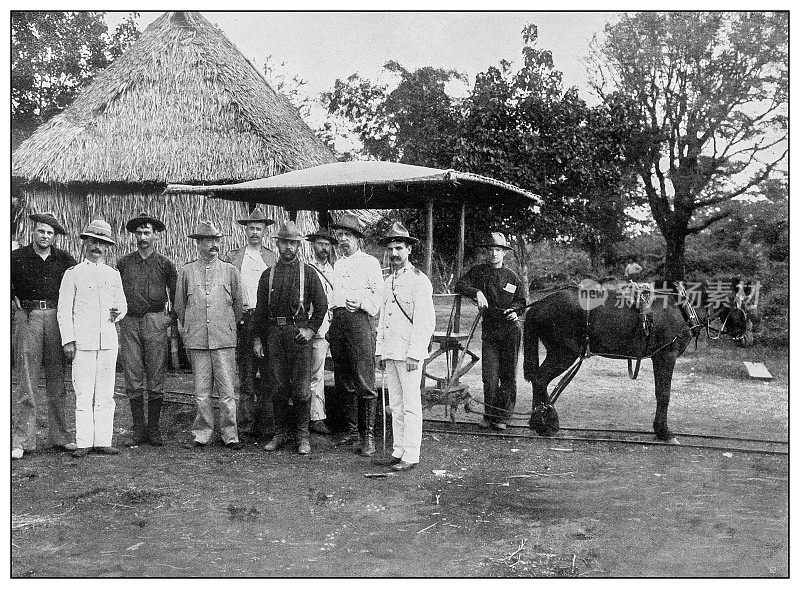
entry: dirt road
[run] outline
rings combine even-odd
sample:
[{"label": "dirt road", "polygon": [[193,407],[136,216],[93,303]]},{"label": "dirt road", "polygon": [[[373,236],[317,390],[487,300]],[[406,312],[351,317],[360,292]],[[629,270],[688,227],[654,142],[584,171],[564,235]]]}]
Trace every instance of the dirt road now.
[{"label": "dirt road", "polygon": [[[426,433],[423,442],[423,461],[417,469],[390,478],[368,479],[362,475],[381,469],[317,436],[309,458],[287,451],[269,455],[253,445],[238,453],[217,446],[200,452],[182,449],[191,415],[176,406],[168,411],[169,443],[165,448],[126,449],[116,457],[93,456],[78,461],[50,451],[37,452],[11,464],[12,518],[11,576],[437,576],[460,577],[535,576],[689,576],[788,576],[788,457],[674,447],[571,442],[539,438],[501,439]],[[701,348],[678,361],[669,423],[675,432],[788,439],[788,392],[784,355],[768,364],[777,379],[767,383],[747,380],[736,371],[744,352],[726,347]],[[650,367],[644,364],[638,381],[628,381],[624,364],[592,356],[558,402],[562,425],[650,430],[655,405]],[[130,413],[121,401],[116,416],[117,439],[129,427]],[[529,386],[520,381],[519,411],[530,409]],[[479,371],[467,377],[476,397],[480,398]],[[441,409],[427,412],[426,417],[442,417]]]}]

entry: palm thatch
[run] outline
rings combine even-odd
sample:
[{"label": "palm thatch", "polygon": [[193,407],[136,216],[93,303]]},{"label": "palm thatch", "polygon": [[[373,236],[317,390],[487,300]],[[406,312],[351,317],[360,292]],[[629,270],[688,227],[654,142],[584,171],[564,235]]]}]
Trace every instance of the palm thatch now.
[{"label": "palm thatch", "polygon": [[[163,218],[168,226],[163,245],[164,253],[177,261],[193,257],[192,245],[184,239],[200,218],[210,218],[225,232],[235,237],[230,247],[244,241],[235,219],[247,216],[247,205],[185,195],[161,196],[167,183],[193,184],[238,182],[336,161],[332,154],[306,124],[286,98],[278,93],[222,33],[197,12],[166,12],[142,33],[140,39],[92,82],[67,109],[44,124],[12,154],[12,175],[22,183],[21,194],[27,212],[52,210],[63,219],[71,235],[68,250],[77,255],[77,235],[91,218],[104,218],[118,231],[124,231],[125,221],[143,210]],[[317,224],[312,213],[301,213],[296,220],[302,229],[312,231]],[[25,213],[17,229],[17,237],[27,243],[30,226]],[[279,207],[268,207],[268,215],[280,222],[289,217]],[[128,237],[120,234],[120,253],[127,252]]]}]

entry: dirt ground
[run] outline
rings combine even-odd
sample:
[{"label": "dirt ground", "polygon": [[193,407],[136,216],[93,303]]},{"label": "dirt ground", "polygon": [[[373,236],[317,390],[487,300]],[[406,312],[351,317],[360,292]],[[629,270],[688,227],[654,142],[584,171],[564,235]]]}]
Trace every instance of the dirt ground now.
[{"label": "dirt ground", "polygon": [[[268,454],[252,443],[239,453],[217,446],[199,452],[181,448],[190,427],[191,409],[172,405],[165,415],[169,443],[163,448],[126,448],[116,457],[91,455],[80,460],[44,449],[11,464],[11,576],[16,577],[106,576],[307,577],[344,576],[373,577],[787,577],[789,572],[788,457],[680,447],[574,442],[540,438],[508,439],[425,433],[420,466],[406,474],[371,480],[362,475],[382,470],[347,450],[333,447],[329,438],[314,436],[310,458],[288,451]],[[787,356],[733,348],[730,343],[703,342],[679,360],[674,381],[669,423],[676,433],[692,433],[788,440]],[[649,361],[637,381],[628,381],[625,363],[591,356],[557,403],[562,426],[650,430],[655,406]],[[776,377],[771,383],[747,379],[740,360],[764,361]],[[115,443],[122,442],[130,426],[130,414],[125,398],[116,398]],[[517,411],[530,410],[530,387],[520,378]],[[481,399],[480,372],[477,367],[466,378],[476,399]],[[173,375],[167,387],[186,387],[187,376]],[[426,412],[426,417],[442,418],[441,407]],[[479,418],[460,409],[459,420]]]}]

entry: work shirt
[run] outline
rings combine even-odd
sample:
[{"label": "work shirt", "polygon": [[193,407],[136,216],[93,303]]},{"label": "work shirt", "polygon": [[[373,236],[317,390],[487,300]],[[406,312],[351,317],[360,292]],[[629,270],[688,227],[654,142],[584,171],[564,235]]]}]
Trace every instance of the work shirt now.
[{"label": "work shirt", "polygon": [[383,276],[378,259],[360,250],[349,256],[339,258],[334,265],[334,274],[332,304],[332,308],[346,308],[346,299],[361,300],[361,309],[373,317],[379,313],[383,286]]},{"label": "work shirt", "polygon": [[314,256],[309,264],[318,270],[320,274],[320,281],[323,287],[329,307],[321,325],[314,337],[317,338],[324,338],[327,333],[329,328],[332,311],[331,307],[333,294],[334,268],[330,262],[319,262]]},{"label": "work shirt", "polygon": [[475,300],[478,291],[482,291],[488,302],[488,307],[483,316],[483,326],[509,323],[505,317],[505,310],[512,309],[519,314],[524,310],[526,303],[522,288],[522,283],[518,276],[511,270],[505,267],[495,268],[491,264],[485,263],[473,266],[457,283],[454,291]]},{"label": "work shirt", "polygon": [[[127,304],[119,272],[102,262],[95,263],[86,260],[66,271],[60,286],[57,317],[63,345],[74,341],[77,350],[101,350],[118,348],[118,337],[115,323],[121,320],[127,313]],[[120,312],[115,321],[110,320],[110,308],[115,308]]]},{"label": "work shirt", "polygon": [[[265,343],[271,319],[282,317],[302,327],[307,327],[315,332],[319,329],[327,312],[327,299],[320,279],[315,270],[297,259],[291,262],[285,262],[279,259],[276,265],[264,271],[259,281],[256,310],[253,321],[260,338]],[[302,309],[300,305],[300,275],[301,267],[304,274],[303,299]],[[270,276],[274,271],[275,275],[272,281],[272,292],[270,293]]]},{"label": "work shirt", "polygon": [[268,267],[261,255],[256,252],[255,256],[250,248],[245,248],[245,252],[241,266],[241,275],[244,293],[244,305],[246,309],[254,309],[257,302],[257,293],[259,280],[264,270]]},{"label": "work shirt", "polygon": [[179,271],[176,289],[175,308],[179,321],[183,327],[181,332],[185,348],[190,349],[217,349],[235,347],[237,342],[237,325],[242,316],[243,306],[241,283],[239,272],[232,264],[223,261],[215,256],[213,260],[206,262],[200,259],[185,264]]},{"label": "work shirt", "polygon": [[50,300],[57,301],[59,296],[59,288],[65,271],[77,264],[76,260],[67,252],[51,246],[49,254],[44,260],[35,252],[33,243],[15,250],[11,254],[11,279],[12,299],[15,295],[21,300]]},{"label": "work shirt", "polygon": [[148,313],[163,312],[168,300],[173,307],[177,280],[177,271],[173,262],[165,256],[155,251],[144,259],[137,250],[119,259],[117,263],[117,269],[120,274],[128,306],[128,315],[135,317],[141,317]]},{"label": "work shirt", "polygon": [[393,272],[385,281],[383,286],[381,310],[376,342],[376,354],[386,360],[405,360],[409,358],[420,361],[426,359],[436,320],[432,296],[432,286],[427,276],[408,262],[403,268]]}]

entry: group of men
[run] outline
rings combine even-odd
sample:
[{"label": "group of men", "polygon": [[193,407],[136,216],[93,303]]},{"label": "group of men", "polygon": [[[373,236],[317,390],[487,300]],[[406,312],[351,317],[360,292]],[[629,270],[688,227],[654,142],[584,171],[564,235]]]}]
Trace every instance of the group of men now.
[{"label": "group of men", "polygon": [[[202,221],[188,237],[194,240],[198,257],[180,268],[154,248],[165,223],[145,213],[126,222],[126,230],[136,236],[136,250],[119,259],[116,270],[105,264],[108,248],[116,245],[108,222],[94,219],[82,233],[83,261],[52,245],[56,235],[67,233],[52,213],[33,214],[33,243],[12,252],[15,360],[19,384],[15,389],[12,419],[12,459],[36,448],[36,388],[41,365],[45,369],[50,444],[79,458],[91,452],[114,455],[120,451],[112,445],[115,369],[119,348],[133,425],[130,446],[165,444],[159,427],[169,346],[169,327],[176,321],[193,369],[196,413],[186,448],[203,448],[211,442],[214,432],[212,390],[219,396],[219,429],[224,446],[241,450],[240,434],[258,438],[273,433],[264,449],[271,452],[292,443],[301,456],[311,453],[311,432],[326,435],[324,371],[328,351],[332,357],[337,398],[343,405],[345,431],[336,445],[347,445],[363,456],[374,456],[378,395],[375,385],[376,366],[386,375],[393,434],[392,455],[374,461],[400,472],[419,463],[422,437],[421,372],[436,324],[431,282],[408,258],[418,241],[397,221],[379,241],[386,249],[391,268],[385,280],[378,259],[363,251],[364,227],[355,215],[344,214],[328,228],[304,236],[292,220],[282,225],[274,238],[279,255],[264,245],[265,228],[274,223],[258,208],[240,223],[247,237],[246,245],[219,256],[223,235],[210,221]],[[494,233],[485,244],[488,261],[472,268],[457,284],[457,291],[475,300],[483,316],[483,375],[486,412],[483,426],[503,429],[513,410],[516,393],[516,369],[520,335],[519,315],[526,304],[516,274],[503,267],[503,256],[509,248],[502,235]],[[76,398],[74,443],[66,423],[63,373],[66,362],[72,362],[72,381]],[[305,264],[299,256],[303,240],[310,241],[314,259]],[[340,255],[333,264],[334,245]]]}]

